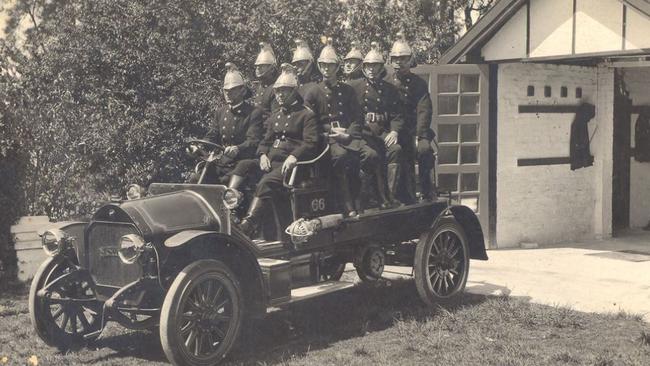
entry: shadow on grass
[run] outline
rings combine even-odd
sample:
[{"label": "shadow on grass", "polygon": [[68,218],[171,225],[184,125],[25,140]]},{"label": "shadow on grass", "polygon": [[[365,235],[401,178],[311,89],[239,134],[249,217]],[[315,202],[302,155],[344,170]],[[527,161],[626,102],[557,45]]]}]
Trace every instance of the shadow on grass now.
[{"label": "shadow on grass", "polygon": [[265,319],[252,324],[243,337],[238,348],[234,351],[229,359],[232,365],[253,365],[282,363],[291,357],[302,357],[310,351],[327,348],[333,343],[352,338],[361,337],[370,332],[381,331],[391,327],[399,320],[412,320],[424,322],[443,312],[452,312],[461,307],[473,307],[487,300],[487,296],[466,293],[433,309],[425,306],[419,298],[413,281],[401,280],[377,285],[366,285],[292,305],[285,310],[271,314]]},{"label": "shadow on grass", "polygon": [[[363,336],[368,333],[384,330],[391,327],[398,320],[414,320],[423,322],[443,312],[451,312],[461,307],[471,307],[486,301],[487,296],[466,293],[433,309],[425,306],[419,298],[413,280],[398,280],[371,285],[363,285],[347,290],[301,302],[270,314],[266,318],[253,321],[246,326],[239,343],[228,358],[230,365],[253,365],[282,363],[290,357],[300,357],[314,350],[327,348],[335,342]],[[91,349],[106,348],[116,351],[88,361],[98,362],[132,357],[153,362],[166,362],[160,342],[157,328],[147,331],[124,331],[117,324],[111,323],[100,340],[96,341],[90,345]]]}]

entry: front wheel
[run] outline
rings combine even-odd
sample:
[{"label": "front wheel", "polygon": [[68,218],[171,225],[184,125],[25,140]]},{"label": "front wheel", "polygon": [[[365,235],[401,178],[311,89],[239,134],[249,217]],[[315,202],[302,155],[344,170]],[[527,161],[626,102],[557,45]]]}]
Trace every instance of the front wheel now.
[{"label": "front wheel", "polygon": [[446,300],[455,296],[464,290],[468,276],[469,268],[469,253],[467,239],[463,229],[456,221],[443,223],[431,232],[423,234],[416,249],[414,264],[415,283],[419,295],[426,304],[433,305],[437,302]]},{"label": "front wheel", "polygon": [[224,263],[214,260],[200,260],[185,267],[173,282],[165,298],[161,312],[160,328],[161,344],[168,359],[175,365],[189,365],[193,366],[217,364],[226,356],[233,346],[240,333],[243,317],[243,308],[241,287],[234,274]]},{"label": "front wheel", "polygon": [[[69,275],[78,269],[70,260],[62,256],[48,258],[42,264],[37,271],[31,283],[29,297],[29,309],[31,322],[38,336],[47,344],[63,350],[79,348],[85,341],[85,336],[91,333],[96,333],[101,327],[102,304],[96,300],[92,285],[88,280]],[[56,283],[52,286],[52,282],[68,274],[68,279]],[[46,294],[39,294],[39,291],[50,284]]]}]

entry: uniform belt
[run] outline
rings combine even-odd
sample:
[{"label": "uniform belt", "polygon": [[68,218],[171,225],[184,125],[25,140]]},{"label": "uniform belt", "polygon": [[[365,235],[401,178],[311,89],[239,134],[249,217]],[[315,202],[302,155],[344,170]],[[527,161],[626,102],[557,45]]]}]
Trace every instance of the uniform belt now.
[{"label": "uniform belt", "polygon": [[388,117],[387,113],[371,112],[367,112],[365,116],[365,122],[368,123],[382,123],[387,121]]}]

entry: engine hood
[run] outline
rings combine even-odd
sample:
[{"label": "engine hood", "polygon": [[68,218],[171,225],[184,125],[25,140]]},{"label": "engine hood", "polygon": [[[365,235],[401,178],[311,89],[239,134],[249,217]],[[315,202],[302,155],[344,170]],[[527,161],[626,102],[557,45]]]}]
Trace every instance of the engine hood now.
[{"label": "engine hood", "polygon": [[149,196],[140,199],[125,201],[119,204],[108,204],[99,209],[93,217],[94,221],[132,221],[147,239],[163,235],[167,236],[185,230],[195,229],[221,232],[230,234],[229,210],[224,206],[222,198],[226,188],[222,186],[214,186],[183,184],[151,184],[149,191]]}]

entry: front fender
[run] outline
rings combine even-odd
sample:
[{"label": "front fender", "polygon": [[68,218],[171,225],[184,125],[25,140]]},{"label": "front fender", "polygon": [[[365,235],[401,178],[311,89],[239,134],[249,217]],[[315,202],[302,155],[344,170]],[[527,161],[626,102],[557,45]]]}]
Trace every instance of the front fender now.
[{"label": "front fender", "polygon": [[57,229],[63,231],[72,241],[73,247],[75,251],[76,257],[79,261],[80,265],[85,253],[84,249],[85,237],[85,230],[89,222],[73,221],[63,221],[61,222],[52,223],[38,230],[37,232],[40,237],[48,230]]},{"label": "front fender", "polygon": [[471,209],[466,206],[459,205],[455,205],[449,207],[440,213],[440,214],[436,219],[433,226],[435,227],[444,220],[452,218],[456,220],[464,230],[468,240],[468,244],[470,252],[470,258],[478,260],[488,260],[483,232],[477,216]]},{"label": "front fender", "polygon": [[218,255],[214,259],[222,260],[231,268],[249,290],[247,296],[254,302],[253,310],[265,310],[269,298],[264,294],[268,294],[267,287],[261,268],[257,260],[259,256],[254,244],[244,239],[239,235],[229,235],[221,232],[200,230],[186,230],[167,238],[164,242],[165,247],[181,251],[185,248],[190,249],[190,253],[194,249],[201,249],[197,252],[205,253],[205,258],[188,258],[189,261],[210,258],[210,253]]}]

